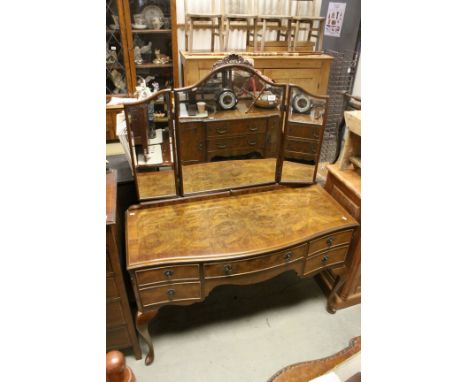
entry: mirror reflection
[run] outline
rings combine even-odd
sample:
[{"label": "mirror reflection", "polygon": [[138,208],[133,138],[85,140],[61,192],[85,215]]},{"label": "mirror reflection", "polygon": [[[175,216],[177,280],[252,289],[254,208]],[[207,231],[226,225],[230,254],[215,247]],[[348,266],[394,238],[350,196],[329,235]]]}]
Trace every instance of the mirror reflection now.
[{"label": "mirror reflection", "polygon": [[317,167],[320,155],[320,149],[323,132],[326,123],[327,107],[328,97],[324,96],[313,95],[298,86],[292,85],[289,88],[288,112],[285,130],[284,155],[281,178],[281,183],[314,183],[316,177]]},{"label": "mirror reflection", "polygon": [[276,164],[280,149],[282,122],[281,107],[285,101],[286,85],[275,84],[247,65],[224,65],[215,69],[209,77],[194,86],[175,91],[177,138],[184,194],[206,191],[231,189],[254,185],[261,185],[275,182]]},{"label": "mirror reflection", "polygon": [[147,200],[157,198],[176,196],[176,186],[174,166],[174,152],[172,119],[170,117],[170,90],[165,90],[154,94],[147,98],[138,102],[125,105],[125,111],[130,152],[132,159],[136,184],[140,200]]}]

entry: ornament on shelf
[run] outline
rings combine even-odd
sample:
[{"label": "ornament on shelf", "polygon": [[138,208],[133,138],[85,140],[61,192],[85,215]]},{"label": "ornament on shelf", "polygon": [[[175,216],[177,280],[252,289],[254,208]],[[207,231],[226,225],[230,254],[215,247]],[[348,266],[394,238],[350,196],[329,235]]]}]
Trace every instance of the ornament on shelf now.
[{"label": "ornament on shelf", "polygon": [[122,75],[118,70],[114,69],[110,73],[112,81],[115,87],[113,93],[116,94],[122,93],[126,93],[126,85]]}]

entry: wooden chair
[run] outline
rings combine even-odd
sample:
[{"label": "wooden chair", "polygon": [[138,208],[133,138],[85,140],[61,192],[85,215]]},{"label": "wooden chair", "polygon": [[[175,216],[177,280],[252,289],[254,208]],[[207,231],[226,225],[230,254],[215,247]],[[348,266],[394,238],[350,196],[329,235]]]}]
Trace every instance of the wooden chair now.
[{"label": "wooden chair", "polygon": [[252,37],[253,40],[253,30],[256,4],[257,0],[223,0],[222,6],[223,20],[223,27],[225,32],[224,41],[225,45],[224,50],[228,50],[229,40],[229,36],[231,28],[231,21],[244,23],[246,30],[246,47]]},{"label": "wooden chair", "polygon": [[[276,41],[280,41],[280,38],[285,34],[282,34],[283,27],[286,26],[286,41],[290,40],[292,16],[291,15],[291,0],[278,0],[273,2],[274,7],[272,7],[266,10],[259,11],[254,20],[254,51],[257,51],[257,47],[259,34],[259,27],[261,23],[262,31],[260,36],[261,42],[260,51],[264,50],[267,31],[276,31]],[[267,4],[271,6],[271,3]]]},{"label": "wooden chair", "polygon": [[[297,43],[299,41],[299,32],[303,26],[306,30],[306,39],[301,41],[310,42],[314,42],[314,51],[322,51],[325,22],[325,18],[315,16],[315,0],[291,0],[291,3],[295,3],[296,7],[295,16],[292,16],[291,31],[288,48],[289,51],[296,51]],[[305,4],[305,12],[302,10]]]},{"label": "wooden chair", "polygon": [[[216,9],[215,4],[216,0],[211,0],[210,11],[206,13],[200,12],[191,12],[188,6],[188,2],[197,4],[199,3],[188,0],[184,0],[185,22],[185,40],[186,48],[190,54],[193,50],[193,32],[195,28],[200,29],[211,29],[211,52],[214,52],[215,35],[219,37],[219,42],[220,50],[222,50],[224,46],[223,39],[223,22],[222,13],[216,13],[215,10]],[[212,24],[207,26],[207,22]],[[196,24],[200,22],[202,24]]]}]

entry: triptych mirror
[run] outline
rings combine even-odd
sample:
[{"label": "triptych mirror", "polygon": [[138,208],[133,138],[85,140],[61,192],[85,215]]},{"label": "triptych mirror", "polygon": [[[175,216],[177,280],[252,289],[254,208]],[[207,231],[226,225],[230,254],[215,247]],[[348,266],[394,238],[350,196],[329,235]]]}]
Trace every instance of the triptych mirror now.
[{"label": "triptych mirror", "polygon": [[310,94],[296,85],[276,83],[264,76],[240,56],[232,55],[215,65],[210,73],[197,84],[184,88],[163,90],[146,99],[124,105],[132,163],[140,201],[163,199],[277,184],[313,184],[315,180],[326,118],[328,97]]}]

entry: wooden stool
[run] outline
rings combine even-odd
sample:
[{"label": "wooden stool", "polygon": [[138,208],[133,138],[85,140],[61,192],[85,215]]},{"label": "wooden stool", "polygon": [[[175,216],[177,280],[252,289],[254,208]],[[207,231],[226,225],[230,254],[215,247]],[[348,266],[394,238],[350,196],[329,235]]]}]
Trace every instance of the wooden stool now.
[{"label": "wooden stool", "polygon": [[246,33],[246,47],[250,40],[250,36],[253,35],[253,27],[255,15],[255,8],[256,0],[239,0],[235,1],[236,7],[232,4],[234,0],[223,0],[223,7],[222,11],[223,15],[223,27],[225,32],[224,41],[224,50],[227,51],[229,43],[229,35],[231,27],[231,22],[234,21],[238,22],[245,23]]},{"label": "wooden stool", "polygon": [[[211,29],[211,52],[214,52],[214,46],[215,36],[219,36],[219,42],[220,50],[222,50],[224,46],[223,39],[223,18],[221,13],[215,13],[215,0],[211,0],[210,13],[199,13],[189,12],[187,4],[188,0],[184,0],[185,20],[185,41],[186,49],[191,53],[193,49],[193,31],[195,28],[202,29]],[[202,22],[202,24],[195,24],[198,22]],[[208,24],[211,23],[211,26]]]},{"label": "wooden stool", "polygon": [[287,11],[283,0],[279,0],[275,3],[277,6],[274,13],[270,14],[261,13],[261,14],[255,16],[254,21],[254,51],[257,51],[257,46],[259,34],[259,23],[262,27],[260,51],[264,51],[266,35],[267,30],[272,30],[276,31],[276,41],[280,41],[280,38],[285,35],[282,33],[284,21],[286,21],[286,41],[290,41],[292,19],[291,14],[291,3],[289,0],[289,5]]},{"label": "wooden stool", "polygon": [[136,379],[131,369],[126,367],[124,355],[118,351],[111,351],[106,354],[106,382],[136,382]]},{"label": "wooden stool", "polygon": [[[291,39],[288,42],[288,50],[296,51],[297,42],[303,40],[299,40],[300,27],[305,27],[306,31],[308,28],[307,37],[304,41],[309,42],[314,38],[314,51],[322,51],[324,33],[325,21],[325,17],[315,17],[315,0],[292,0],[291,3],[296,2],[296,15],[292,17],[292,32],[290,35]],[[305,2],[308,6],[304,15],[300,15],[300,5]]]}]

